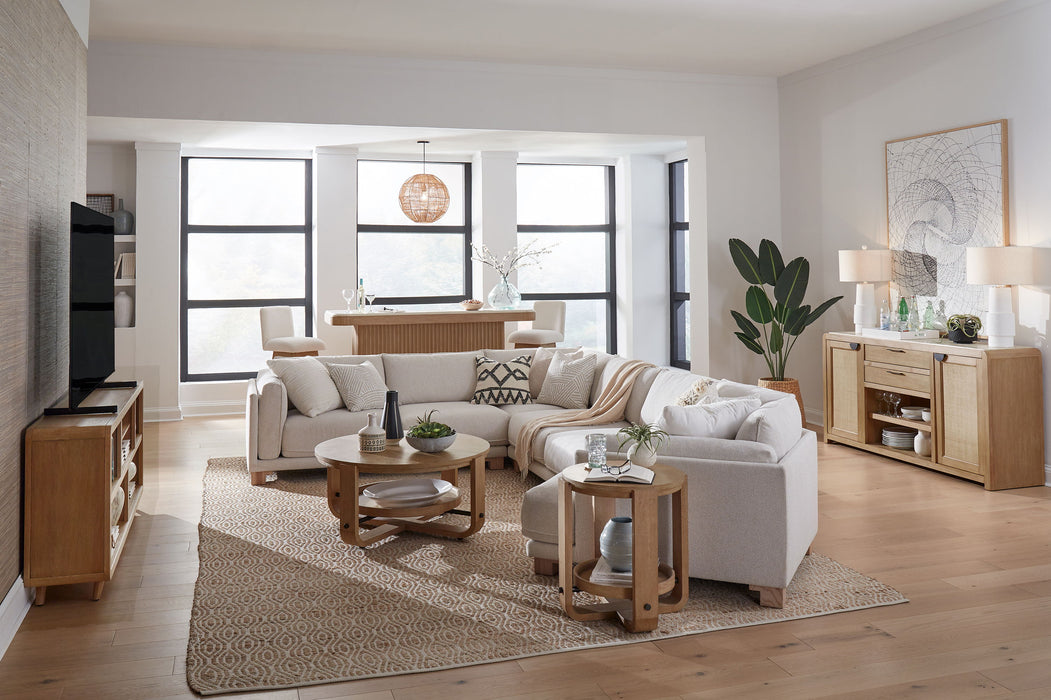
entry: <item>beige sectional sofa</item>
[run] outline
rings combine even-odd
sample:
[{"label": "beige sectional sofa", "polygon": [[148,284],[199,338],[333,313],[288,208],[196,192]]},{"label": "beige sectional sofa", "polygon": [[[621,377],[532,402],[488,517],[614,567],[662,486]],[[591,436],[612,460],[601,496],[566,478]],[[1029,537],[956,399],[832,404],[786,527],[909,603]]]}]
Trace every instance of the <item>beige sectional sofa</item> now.
[{"label": "beige sectional sofa", "polygon": [[[777,604],[817,532],[817,461],[815,433],[801,427],[800,413],[794,396],[724,380],[717,385],[720,400],[756,396],[754,408],[741,423],[709,425],[698,434],[688,434],[674,418],[696,413],[675,406],[677,399],[692,388],[700,377],[678,369],[652,367],[640,374],[628,399],[624,421],[601,426],[544,428],[532,443],[530,470],[546,481],[528,492],[523,505],[523,533],[528,553],[537,560],[537,572],[548,573],[557,557],[557,490],[552,477],[568,466],[586,460],[583,435],[590,432],[615,433],[630,422],[679,426],[659,452],[659,461],[682,469],[688,477],[690,576],[748,584],[762,591],[765,604]],[[322,364],[355,364],[368,360],[375,366],[388,388],[399,391],[402,421],[407,427],[427,411],[438,410],[437,418],[458,430],[490,441],[489,459],[514,458],[519,430],[535,417],[569,410],[541,403],[498,406],[469,403],[476,385],[475,352],[457,353],[319,357]],[[266,472],[319,467],[312,450],[320,441],[356,432],[367,423],[367,411],[331,410],[310,418],[290,406],[285,384],[267,368],[248,384],[246,425],[248,468],[256,484],[264,482]],[[625,359],[598,352],[590,400],[594,401]],[[576,558],[590,557],[593,538],[585,523],[590,517],[590,499],[578,499]],[[534,399],[540,392],[546,367],[539,354],[529,382]],[[536,350],[483,350],[485,356],[504,361]]]}]

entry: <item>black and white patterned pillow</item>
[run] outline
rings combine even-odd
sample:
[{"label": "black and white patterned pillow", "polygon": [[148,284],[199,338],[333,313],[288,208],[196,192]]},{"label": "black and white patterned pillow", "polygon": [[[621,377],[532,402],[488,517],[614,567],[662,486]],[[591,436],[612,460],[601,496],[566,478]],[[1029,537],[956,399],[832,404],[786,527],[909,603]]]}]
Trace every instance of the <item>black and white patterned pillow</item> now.
[{"label": "black and white patterned pillow", "polygon": [[529,386],[529,379],[532,357],[525,355],[503,362],[480,356],[475,358],[477,381],[471,403],[495,405],[516,404],[527,404],[533,402]]},{"label": "black and white patterned pillow", "polygon": [[347,409],[351,411],[360,411],[384,408],[387,388],[378,371],[372,363],[366,360],[358,364],[351,365],[343,364],[333,364],[328,367],[329,373]]}]

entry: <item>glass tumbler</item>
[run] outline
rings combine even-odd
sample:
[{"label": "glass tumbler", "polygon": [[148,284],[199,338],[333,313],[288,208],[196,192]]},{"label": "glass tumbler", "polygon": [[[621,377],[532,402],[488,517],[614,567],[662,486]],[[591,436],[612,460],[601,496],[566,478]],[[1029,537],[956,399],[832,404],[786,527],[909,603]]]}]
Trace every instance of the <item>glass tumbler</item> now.
[{"label": "glass tumbler", "polygon": [[606,469],[606,454],[607,450],[606,441],[607,436],[604,434],[587,434],[585,437],[588,456],[588,469]]}]

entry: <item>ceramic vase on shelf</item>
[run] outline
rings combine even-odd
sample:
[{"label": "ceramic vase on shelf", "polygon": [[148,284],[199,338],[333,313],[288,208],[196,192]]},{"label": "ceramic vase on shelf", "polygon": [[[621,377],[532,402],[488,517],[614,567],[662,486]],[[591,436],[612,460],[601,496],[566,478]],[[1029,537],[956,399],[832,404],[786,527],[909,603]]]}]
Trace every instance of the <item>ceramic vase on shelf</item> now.
[{"label": "ceramic vase on shelf", "polygon": [[629,449],[627,454],[629,461],[633,464],[648,468],[653,466],[656,462],[656,453],[652,447],[648,445],[640,443],[634,443]]},{"label": "ceramic vase on shelf", "polygon": [[386,431],[376,422],[376,414],[370,412],[367,416],[368,421],[367,425],[358,431],[359,441],[359,451],[363,453],[372,453],[381,452],[386,449]]},{"label": "ceramic vase on shelf", "polygon": [[115,235],[134,235],[134,216],[131,212],[124,209],[123,200],[122,198],[118,200],[118,209],[112,213],[112,217],[114,221],[114,231]]},{"label": "ceramic vase on shelf", "polygon": [[382,420],[382,426],[384,431],[387,444],[398,444],[404,436],[398,403],[398,392],[393,390],[386,391],[386,396]]},{"label": "ceramic vase on shelf", "polygon": [[917,434],[914,439],[914,451],[919,455],[927,457],[931,456],[931,438],[929,433],[921,430]]},{"label": "ceramic vase on shelf", "polygon": [[632,550],[633,542],[631,517],[618,516],[613,518],[606,524],[601,533],[599,543],[600,552],[610,566],[612,570],[620,572],[630,572],[632,568]]},{"label": "ceramic vase on shelf", "polygon": [[517,309],[521,301],[521,294],[513,284],[508,280],[506,276],[501,276],[500,282],[489,292],[487,299],[490,307],[494,309]]},{"label": "ceramic vase on shelf", "polygon": [[114,326],[120,328],[127,328],[132,326],[133,322],[133,300],[125,291],[121,290],[114,296]]}]

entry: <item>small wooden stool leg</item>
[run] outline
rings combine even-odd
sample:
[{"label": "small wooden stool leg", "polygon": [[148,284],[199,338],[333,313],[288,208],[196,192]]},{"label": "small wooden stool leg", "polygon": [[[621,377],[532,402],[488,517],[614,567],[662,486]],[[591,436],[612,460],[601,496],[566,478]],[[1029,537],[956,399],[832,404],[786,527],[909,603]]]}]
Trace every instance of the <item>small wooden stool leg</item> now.
[{"label": "small wooden stool leg", "polygon": [[47,586],[37,586],[36,589],[34,601],[34,605],[41,606],[45,604]]}]

